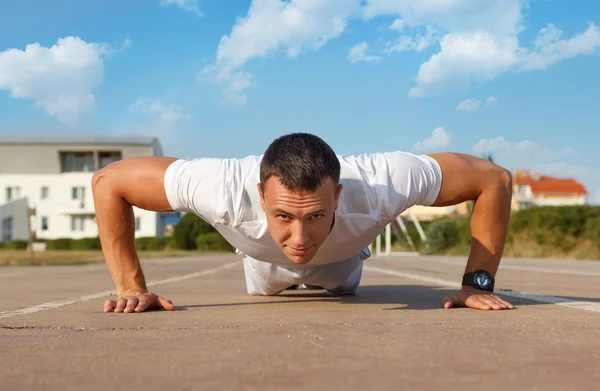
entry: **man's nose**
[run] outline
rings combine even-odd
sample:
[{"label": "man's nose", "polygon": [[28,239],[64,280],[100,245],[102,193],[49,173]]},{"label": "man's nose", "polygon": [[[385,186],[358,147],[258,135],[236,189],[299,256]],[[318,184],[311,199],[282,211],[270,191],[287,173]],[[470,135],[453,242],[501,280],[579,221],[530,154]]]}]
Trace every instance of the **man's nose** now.
[{"label": "man's nose", "polygon": [[309,238],[307,226],[300,221],[295,221],[292,227],[292,233],[291,237],[293,246],[296,247],[301,248],[308,244]]}]

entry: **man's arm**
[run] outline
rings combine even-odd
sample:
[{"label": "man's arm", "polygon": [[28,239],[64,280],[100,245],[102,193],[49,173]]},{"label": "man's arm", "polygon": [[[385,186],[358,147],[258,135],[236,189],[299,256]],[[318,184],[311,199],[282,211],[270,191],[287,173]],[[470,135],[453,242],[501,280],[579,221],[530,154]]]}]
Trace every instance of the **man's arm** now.
[{"label": "man's arm", "polygon": [[136,157],[115,162],[96,172],[92,180],[92,188],[98,228],[103,253],[117,292],[117,301],[106,301],[104,311],[109,312],[139,312],[147,309],[162,308],[171,310],[175,308],[170,301],[147,292],[145,280],[135,247],[135,224],[133,206],[152,211],[172,211],[164,191],[164,176],[169,165],[177,159],[166,157]]},{"label": "man's arm", "polygon": [[[432,206],[449,206],[472,200],[475,202],[470,224],[472,239],[471,249],[465,272],[471,272],[477,270],[484,270],[495,276],[501,259],[505,244],[510,218],[512,191],[512,177],[509,171],[487,160],[463,154],[451,153],[440,153],[429,155],[440,164],[442,172],[442,186],[439,194]],[[475,297],[471,298],[465,292],[473,294],[473,290],[464,287],[460,294],[444,299],[446,308],[456,305],[464,305],[471,306],[472,302],[475,308],[492,309],[512,308],[512,306],[493,295],[488,295],[476,290]]]}]

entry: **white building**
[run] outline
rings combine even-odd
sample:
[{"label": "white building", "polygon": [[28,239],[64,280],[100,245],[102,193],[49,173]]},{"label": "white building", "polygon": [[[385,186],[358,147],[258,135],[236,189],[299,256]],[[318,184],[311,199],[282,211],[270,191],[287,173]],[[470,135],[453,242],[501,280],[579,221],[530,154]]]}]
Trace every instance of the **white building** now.
[{"label": "white building", "polygon": [[[23,204],[36,212],[30,221],[30,228],[37,239],[98,237],[91,183],[92,177],[95,171],[116,160],[139,156],[159,156],[163,154],[158,139],[144,138],[29,139],[0,139],[0,241],[27,240],[27,230],[22,230],[27,224]],[[165,214],[134,208],[136,220],[136,237],[163,236]]]}]

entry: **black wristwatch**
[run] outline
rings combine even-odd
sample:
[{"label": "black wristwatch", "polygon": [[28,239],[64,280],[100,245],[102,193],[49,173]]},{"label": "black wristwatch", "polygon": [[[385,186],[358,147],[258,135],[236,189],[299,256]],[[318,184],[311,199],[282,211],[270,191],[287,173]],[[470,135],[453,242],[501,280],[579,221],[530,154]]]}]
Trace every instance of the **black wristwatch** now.
[{"label": "black wristwatch", "polygon": [[471,286],[476,289],[489,291],[492,292],[494,291],[495,278],[491,274],[484,270],[479,270],[464,274],[462,282],[462,286]]}]

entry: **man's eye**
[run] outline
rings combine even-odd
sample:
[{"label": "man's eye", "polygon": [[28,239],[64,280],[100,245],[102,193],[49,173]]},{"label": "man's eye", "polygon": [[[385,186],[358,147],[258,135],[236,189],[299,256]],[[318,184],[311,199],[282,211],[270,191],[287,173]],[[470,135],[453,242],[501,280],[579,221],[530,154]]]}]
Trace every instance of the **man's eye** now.
[{"label": "man's eye", "polygon": [[285,215],[277,215],[276,217],[281,220],[287,220],[289,217]]},{"label": "man's eye", "polygon": [[313,220],[317,220],[323,217],[325,215],[319,214],[315,215],[313,215],[312,218]]}]

